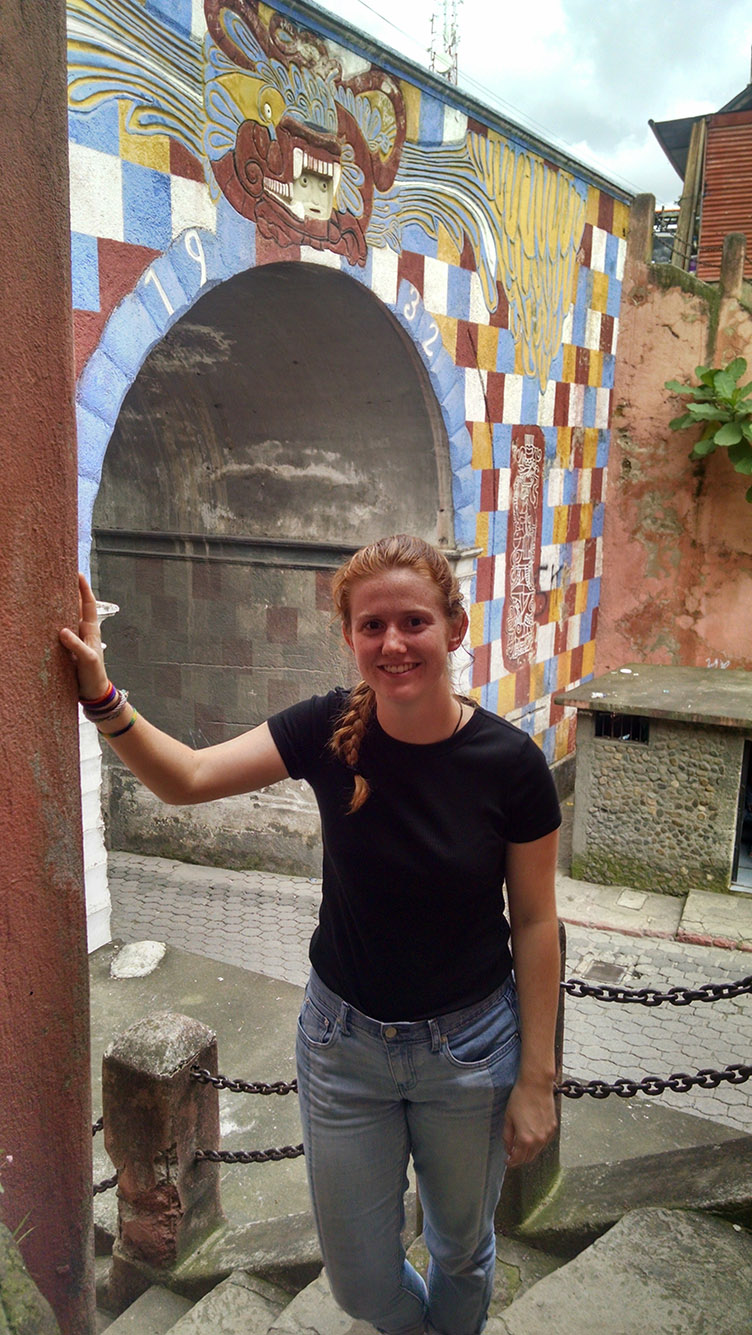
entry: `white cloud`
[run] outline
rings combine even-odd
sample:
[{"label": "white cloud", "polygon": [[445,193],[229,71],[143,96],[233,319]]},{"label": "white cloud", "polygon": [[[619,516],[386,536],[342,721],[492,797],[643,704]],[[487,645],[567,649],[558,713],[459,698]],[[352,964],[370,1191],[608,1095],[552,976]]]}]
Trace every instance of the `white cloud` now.
[{"label": "white cloud", "polygon": [[[461,82],[471,95],[578,157],[597,158],[599,170],[638,192],[652,192],[660,202],[672,202],[682,185],[659,146],[647,123],[717,110],[745,87],[749,78],[752,17],[748,0],[547,0],[521,6],[517,0],[462,0],[459,9]],[[320,5],[417,62],[427,64],[432,10],[441,8],[439,0],[374,0],[317,0]]]}]

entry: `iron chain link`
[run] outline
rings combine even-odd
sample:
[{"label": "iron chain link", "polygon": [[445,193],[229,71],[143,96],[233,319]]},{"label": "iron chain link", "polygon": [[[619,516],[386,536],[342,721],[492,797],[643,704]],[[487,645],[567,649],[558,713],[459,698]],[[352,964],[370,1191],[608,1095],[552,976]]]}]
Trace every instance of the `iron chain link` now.
[{"label": "iron chain link", "polygon": [[93,1196],[100,1194],[116,1186],[118,1182],[118,1174],[116,1173],[111,1177],[93,1185]]},{"label": "iron chain link", "polygon": [[622,1098],[630,1098],[640,1092],[652,1097],[668,1090],[680,1093],[687,1093],[694,1087],[714,1089],[724,1082],[736,1085],[744,1083],[752,1077],[752,1066],[737,1064],[725,1067],[722,1072],[704,1068],[693,1075],[681,1072],[671,1074],[666,1080],[655,1076],[645,1076],[640,1081],[619,1077],[612,1083],[597,1079],[585,1082],[572,1078],[565,1079],[561,1084],[555,1087],[555,1092],[569,1098],[580,1098],[586,1095],[602,1100],[613,1093]]},{"label": "iron chain link", "polygon": [[716,984],[712,983],[704,984],[697,988],[674,986],[663,992],[648,987],[633,989],[607,984],[589,984],[582,979],[573,978],[561,983],[562,989],[568,994],[577,998],[587,997],[602,1001],[644,1005],[648,1007],[657,1007],[664,1003],[676,1006],[686,1006],[696,1001],[707,1002],[732,999],[740,995],[752,993],[752,975],[736,981]]},{"label": "iron chain link", "polygon": [[[577,1100],[585,1095],[602,1100],[614,1094],[621,1098],[630,1098],[640,1093],[655,1097],[668,1090],[685,1094],[693,1088],[716,1089],[723,1083],[739,1085],[752,1078],[752,1066],[735,1064],[718,1071],[708,1068],[699,1071],[693,1075],[682,1072],[673,1073],[665,1079],[655,1076],[644,1076],[639,1081],[620,1076],[612,1083],[598,1079],[585,1082],[569,1077],[555,1087],[555,1093]],[[675,1006],[685,1006],[695,1002],[714,1002],[752,993],[752,974],[738,981],[716,984],[708,983],[696,988],[672,986],[665,993],[650,987],[634,989],[608,984],[590,984],[576,977],[561,983],[563,991],[576,998],[590,998],[601,1001],[657,1007],[665,1003]],[[197,1150],[194,1160],[232,1164],[265,1163],[296,1159],[304,1154],[304,1146],[300,1144],[250,1151]],[[193,1079],[229,1092],[265,1095],[298,1093],[297,1081],[253,1082],[213,1074],[207,1069],[194,1066],[190,1072]],[[116,1186],[119,1177],[115,1175],[93,1186],[95,1196]],[[93,1136],[103,1129],[103,1117],[91,1126]]]},{"label": "iron chain link", "polygon": [[201,1150],[196,1151],[195,1158],[197,1162],[204,1161],[234,1164],[265,1163],[298,1158],[304,1154],[304,1148],[302,1143],[296,1146],[286,1146],[264,1150],[248,1151],[235,1151]]},{"label": "iron chain link", "polygon": [[222,1075],[213,1075],[206,1069],[195,1066],[190,1070],[192,1078],[204,1084],[211,1084],[218,1089],[225,1089],[233,1093],[242,1093],[266,1095],[286,1095],[290,1093],[297,1093],[298,1088],[296,1079],[288,1083],[278,1081],[270,1083],[260,1082],[249,1082],[238,1079],[234,1080]]}]

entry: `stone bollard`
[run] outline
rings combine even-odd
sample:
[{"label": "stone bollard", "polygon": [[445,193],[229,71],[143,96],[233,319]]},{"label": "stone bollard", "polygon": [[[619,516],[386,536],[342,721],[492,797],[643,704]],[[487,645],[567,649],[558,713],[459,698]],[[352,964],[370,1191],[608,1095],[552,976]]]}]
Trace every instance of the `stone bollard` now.
[{"label": "stone bollard", "polygon": [[217,1088],[197,1082],[190,1074],[194,1064],[217,1074],[216,1037],[204,1024],[185,1016],[161,1011],[139,1021],[111,1044],[103,1059],[103,1107],[105,1146],[118,1172],[118,1228],[109,1283],[109,1301],[120,1311],[154,1282],[169,1283],[169,1272],[224,1221],[220,1199],[220,1165],[194,1159],[197,1148],[219,1149],[219,1109]]},{"label": "stone bollard", "polygon": [[[550,1193],[559,1179],[560,1169],[561,1095],[557,1094],[555,1099],[557,1126],[554,1138],[531,1164],[508,1170],[495,1216],[496,1229],[503,1234],[512,1233]],[[565,994],[563,988],[560,992],[555,1039],[556,1083],[560,1084],[562,1080]],[[564,981],[566,961],[566,932],[564,924],[559,921],[560,967],[560,980]]]}]

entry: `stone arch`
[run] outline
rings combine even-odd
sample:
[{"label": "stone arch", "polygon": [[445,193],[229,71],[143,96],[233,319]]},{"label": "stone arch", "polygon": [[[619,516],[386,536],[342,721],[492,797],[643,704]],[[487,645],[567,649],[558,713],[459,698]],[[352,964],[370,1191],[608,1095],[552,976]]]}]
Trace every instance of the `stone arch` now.
[{"label": "stone arch", "polygon": [[[79,385],[79,421],[91,429],[81,457],[97,487],[95,578],[99,594],[121,605],[121,614],[107,626],[109,668],[157,725],[197,746],[226,739],[297,699],[348,678],[329,611],[328,576],[351,549],[387,530],[410,529],[455,551],[454,514],[467,531],[467,511],[474,515],[463,392],[436,325],[410,283],[395,283],[395,300],[388,304],[372,289],[385,281],[376,265],[376,283],[353,283],[349,266],[293,261],[244,266],[224,282],[211,282],[212,242],[195,229],[177,240],[115,311]],[[117,765],[110,769],[112,846],[238,865],[278,866],[309,873],[317,869],[316,822],[297,786],[250,801],[241,798],[197,814],[165,811]],[[239,367],[263,362],[256,328],[240,337],[247,310],[262,330],[279,320],[278,338],[261,373],[278,392],[296,398],[281,378],[282,360],[307,347],[309,387],[323,374],[319,343],[326,347],[326,326],[306,332],[317,308],[334,304],[341,354],[345,348],[357,383],[352,403],[345,384],[337,405],[359,442],[349,453],[342,431],[327,452],[321,439],[321,400],[308,439],[300,428],[301,393],[272,441],[274,404],[265,382],[255,401],[261,422],[250,443],[222,411]],[[371,358],[375,370],[381,347],[391,399],[363,409]],[[328,492],[307,488],[306,465],[318,470],[327,455],[341,478]],[[176,279],[189,289],[190,261],[199,271],[198,298],[180,310]],[[211,374],[192,398],[186,386],[203,358]],[[261,483],[267,492],[262,516],[254,515],[251,500]],[[347,511],[343,522],[331,522],[338,487]],[[215,365],[234,347],[224,382]],[[302,308],[303,333],[292,324],[296,300]],[[168,428],[161,415],[165,404],[178,405]],[[348,460],[354,458],[355,486],[345,486]],[[128,358],[137,371],[128,386],[125,373]],[[353,348],[361,339],[368,345],[360,360]],[[241,395],[241,414],[255,405]],[[400,431],[409,444],[401,459]],[[155,339],[160,315],[164,333]],[[360,488],[363,505],[352,504]]]},{"label": "stone arch", "polygon": [[[82,570],[89,571],[93,511],[99,488],[105,455],[124,400],[148,354],[205,293],[238,274],[255,267],[255,228],[220,200],[216,232],[198,226],[186,229],[145,269],[134,288],[112,312],[99,343],[80,375],[76,393],[79,454],[79,563]],[[448,546],[471,547],[475,538],[476,486],[471,465],[472,447],[466,424],[464,371],[456,366],[444,348],[439,328],[414,285],[399,277],[397,253],[387,249],[371,252],[365,269],[351,267],[339,257],[304,250],[300,258],[341,271],[370,289],[404,330],[425,369],[431,408],[444,425],[446,449],[437,453],[437,471],[444,528],[436,536]]]}]

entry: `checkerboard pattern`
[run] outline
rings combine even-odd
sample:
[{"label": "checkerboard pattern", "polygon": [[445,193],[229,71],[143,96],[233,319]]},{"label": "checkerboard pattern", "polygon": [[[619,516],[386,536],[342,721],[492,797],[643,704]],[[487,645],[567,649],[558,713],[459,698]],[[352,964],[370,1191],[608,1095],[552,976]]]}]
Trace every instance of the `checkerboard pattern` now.
[{"label": "checkerboard pattern", "polygon": [[[88,567],[92,513],[106,447],[123,399],[147,353],[208,288],[255,264],[297,259],[337,267],[368,286],[393,312],[421,353],[442,414],[450,447],[457,545],[479,549],[470,616],[473,692],[485,706],[518,722],[543,748],[550,762],[561,758],[573,748],[575,717],[552,703],[552,695],[593,672],[600,588],[605,486],[628,206],[591,184],[587,188],[586,218],[562,340],[543,392],[536,378],[523,374],[521,352],[511,332],[508,300],[499,283],[497,310],[488,312],[469,243],[461,251],[443,226],[433,238],[413,222],[402,229],[402,250],[371,246],[364,268],[351,267],[343,257],[304,246],[280,249],[207,189],[203,164],[165,135],[133,135],[126,129],[128,102],[111,100],[89,114],[70,113],[70,155],[73,288],[78,387],[82,566]],[[504,666],[503,619],[507,572],[512,430],[518,426],[539,428],[545,444],[533,653],[515,672]],[[410,135],[425,144],[457,141],[467,127],[467,118],[428,92],[404,83]],[[200,33],[200,5],[193,0],[180,10],[186,29]]]}]

